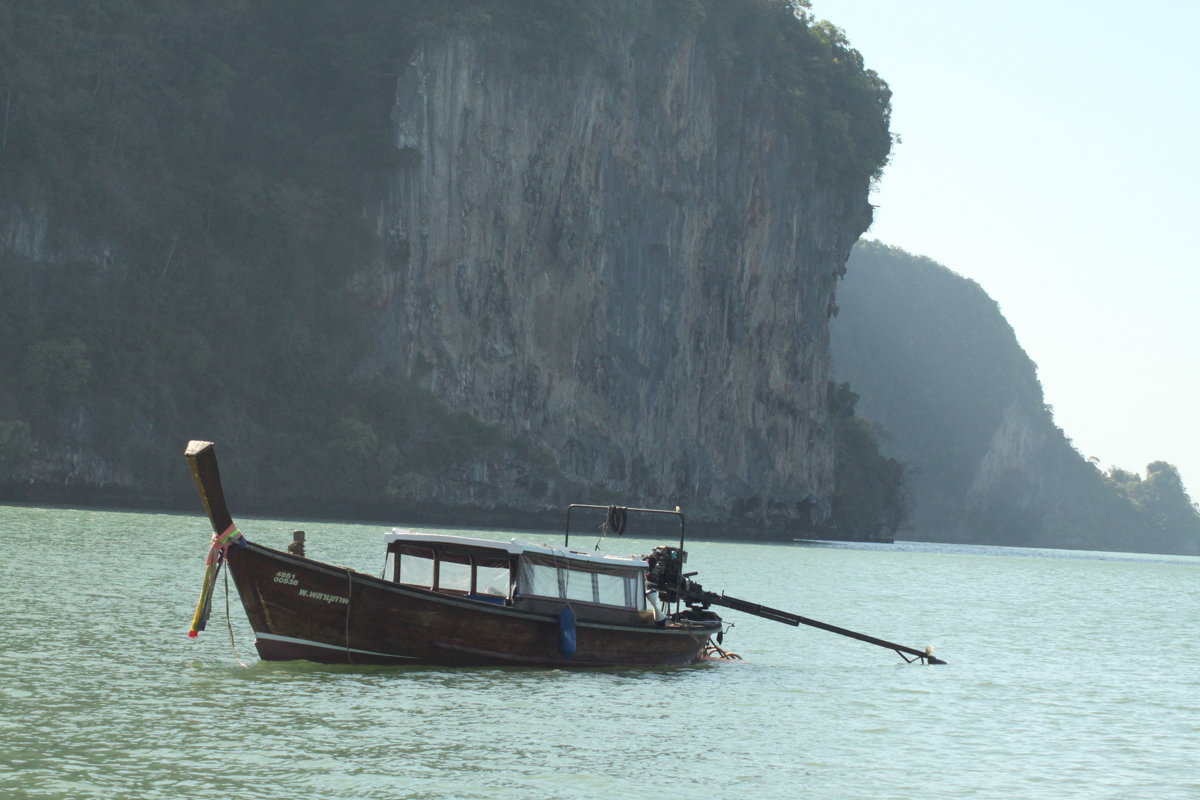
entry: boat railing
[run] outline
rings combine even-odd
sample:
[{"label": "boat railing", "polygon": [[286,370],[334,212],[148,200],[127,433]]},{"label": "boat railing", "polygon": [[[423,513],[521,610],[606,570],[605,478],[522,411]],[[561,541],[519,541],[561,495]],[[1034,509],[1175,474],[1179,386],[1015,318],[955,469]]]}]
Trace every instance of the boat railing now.
[{"label": "boat railing", "polygon": [[620,535],[624,533],[627,520],[629,513],[653,515],[672,515],[678,519],[679,527],[679,550],[684,550],[685,534],[685,518],[678,506],[674,510],[627,507],[612,505],[572,504],[567,507],[564,546],[569,546],[570,542],[572,512],[576,510],[591,510],[606,511],[606,516],[602,526],[605,531]]}]

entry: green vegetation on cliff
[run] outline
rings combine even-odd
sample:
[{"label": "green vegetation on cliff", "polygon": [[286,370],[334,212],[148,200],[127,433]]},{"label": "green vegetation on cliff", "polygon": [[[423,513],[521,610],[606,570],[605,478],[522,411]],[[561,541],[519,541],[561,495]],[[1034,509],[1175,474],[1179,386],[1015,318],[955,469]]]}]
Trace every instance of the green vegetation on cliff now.
[{"label": "green vegetation on cliff", "polygon": [[854,412],[859,398],[848,383],[829,384],[831,420],[835,430],[836,463],[835,484],[830,532],[840,539],[890,539],[908,522],[909,498],[906,492],[906,478],[904,464],[880,454],[878,437],[872,425]]}]

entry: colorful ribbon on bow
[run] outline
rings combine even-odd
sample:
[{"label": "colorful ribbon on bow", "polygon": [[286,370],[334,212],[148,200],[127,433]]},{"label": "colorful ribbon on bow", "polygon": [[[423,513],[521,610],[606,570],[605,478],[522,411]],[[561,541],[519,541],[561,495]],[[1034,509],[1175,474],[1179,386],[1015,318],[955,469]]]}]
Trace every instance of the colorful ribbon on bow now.
[{"label": "colorful ribbon on bow", "polygon": [[199,631],[204,630],[211,610],[211,603],[217,576],[231,549],[235,550],[245,545],[246,539],[232,523],[222,534],[214,534],[206,562],[206,568],[201,593],[188,635],[191,638],[195,638]]}]

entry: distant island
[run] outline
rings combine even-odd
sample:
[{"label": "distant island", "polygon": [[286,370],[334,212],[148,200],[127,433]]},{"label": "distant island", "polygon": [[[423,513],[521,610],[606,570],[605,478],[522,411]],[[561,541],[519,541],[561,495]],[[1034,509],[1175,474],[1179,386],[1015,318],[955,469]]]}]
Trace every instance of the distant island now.
[{"label": "distant island", "polygon": [[1143,475],[1117,468],[1103,473],[1075,449],[1046,406],[1034,366],[996,304],[979,285],[928,259],[870,241],[855,246],[838,296],[840,312],[831,326],[834,369],[838,380],[847,381],[859,395],[858,409],[878,433],[882,452],[905,464],[912,510],[904,536],[921,539],[1006,545],[1193,554],[1200,554],[1200,517],[1174,466],[1160,461],[1148,464]]}]

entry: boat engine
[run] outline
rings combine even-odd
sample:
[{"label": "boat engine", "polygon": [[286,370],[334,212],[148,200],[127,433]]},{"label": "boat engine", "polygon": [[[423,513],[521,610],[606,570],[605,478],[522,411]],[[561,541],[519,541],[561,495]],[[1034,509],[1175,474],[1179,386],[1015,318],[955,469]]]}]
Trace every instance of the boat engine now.
[{"label": "boat engine", "polygon": [[691,582],[683,572],[683,566],[686,562],[687,552],[679,548],[668,546],[658,546],[645,559],[649,565],[647,578],[649,583],[658,590],[660,600],[664,603],[677,603]]}]

